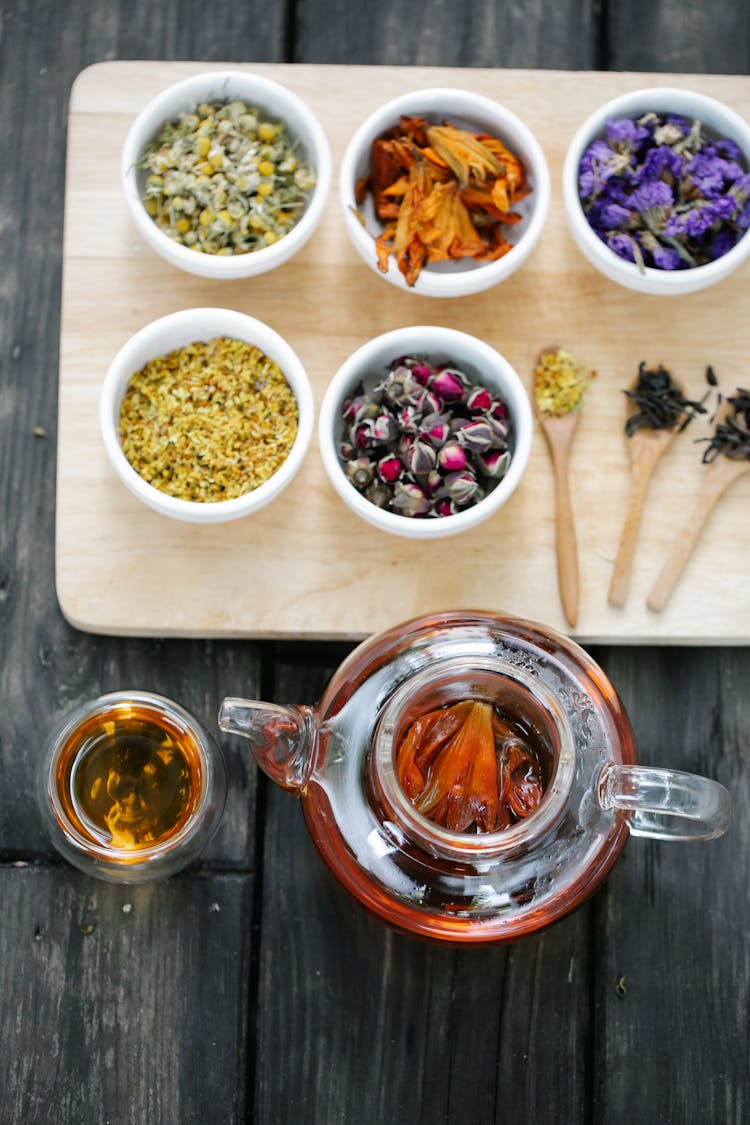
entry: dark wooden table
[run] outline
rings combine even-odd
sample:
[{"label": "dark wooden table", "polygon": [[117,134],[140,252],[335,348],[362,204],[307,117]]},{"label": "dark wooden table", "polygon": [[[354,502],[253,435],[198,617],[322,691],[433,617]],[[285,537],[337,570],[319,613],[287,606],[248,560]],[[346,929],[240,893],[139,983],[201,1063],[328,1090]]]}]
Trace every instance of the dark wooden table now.
[{"label": "dark wooden table", "polygon": [[0,5],[0,293],[0,1121],[18,1123],[318,1122],[323,1123],[660,1123],[722,1125],[750,1120],[748,989],[750,981],[750,650],[602,647],[593,652],[617,687],[633,719],[641,759],[716,776],[734,792],[736,818],[726,838],[700,846],[632,842],[603,889],[575,915],[538,937],[510,947],[458,952],[420,944],[383,929],[340,893],[311,848],[296,801],[269,787],[233,741],[224,742],[232,786],[223,826],[201,865],[165,883],[121,888],[86,878],[59,860],[46,839],[34,802],[33,777],[47,731],[73,704],[106,690],[139,686],[172,695],[211,726],[224,693],[311,703],[348,646],[106,638],[76,633],[59,613],[54,590],[55,449],[63,194],[68,93],[76,73],[93,62],[114,58],[380,63],[749,73],[750,8],[739,0],[635,0],[627,4],[540,0],[536,4],[307,0],[275,5],[236,0],[200,4],[166,0],[5,0]]}]

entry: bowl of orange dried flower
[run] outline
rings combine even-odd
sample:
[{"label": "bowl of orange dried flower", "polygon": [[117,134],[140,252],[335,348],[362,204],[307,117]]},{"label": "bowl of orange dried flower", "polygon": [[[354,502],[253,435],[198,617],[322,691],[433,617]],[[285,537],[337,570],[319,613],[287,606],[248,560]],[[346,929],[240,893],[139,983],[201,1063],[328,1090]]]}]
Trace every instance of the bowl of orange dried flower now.
[{"label": "bowl of orange dried flower", "polygon": [[303,365],[288,343],[268,325],[237,311],[219,308],[185,309],[153,321],[130,338],[115,356],[104,379],[100,400],[100,426],[107,455],[120,480],[139,500],[160,514],[183,521],[206,524],[229,521],[256,512],[279,495],[300,468],[312,434],[314,410],[312,390]]},{"label": "bowl of orange dried flower", "polygon": [[389,282],[405,290],[431,297],[456,297],[474,294],[501,282],[521,266],[539,240],[548,213],[550,198],[550,176],[544,153],[530,129],[507,107],[479,94],[458,89],[436,88],[407,93],[385,104],[364,121],[349,142],[342,161],[339,184],[340,199],[349,236],[363,260]]}]

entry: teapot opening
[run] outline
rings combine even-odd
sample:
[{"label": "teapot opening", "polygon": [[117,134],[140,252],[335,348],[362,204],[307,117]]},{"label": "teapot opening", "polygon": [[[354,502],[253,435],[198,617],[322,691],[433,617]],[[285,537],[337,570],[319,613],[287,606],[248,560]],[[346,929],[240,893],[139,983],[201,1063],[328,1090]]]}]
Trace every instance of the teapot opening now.
[{"label": "teapot opening", "polygon": [[513,853],[550,832],[565,812],[575,773],[574,742],[568,719],[549,688],[528,672],[493,656],[461,657],[435,662],[404,681],[384,707],[376,729],[369,765],[371,786],[389,818],[416,843],[437,856],[470,862]]}]

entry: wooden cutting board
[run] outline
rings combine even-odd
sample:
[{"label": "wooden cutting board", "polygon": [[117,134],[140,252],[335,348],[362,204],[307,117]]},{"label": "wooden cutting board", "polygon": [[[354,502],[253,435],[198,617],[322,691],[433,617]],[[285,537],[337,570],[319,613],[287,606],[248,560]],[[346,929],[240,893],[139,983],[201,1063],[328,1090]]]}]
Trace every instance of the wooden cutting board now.
[{"label": "wooden cutting board", "polygon": [[400,91],[441,85],[470,88],[504,102],[534,130],[549,160],[554,192],[547,226],[530,260],[508,282],[475,297],[445,302],[396,291],[365,267],[348,242],[334,186],[322,224],[302,253],[270,275],[234,283],[210,282],[181,273],[151,253],[130,223],[119,185],[119,154],[131,120],[158,90],[192,73],[219,67],[197,63],[107,62],[84,70],[73,87],[69,116],[61,332],[56,547],[58,597],[64,614],[76,627],[96,633],[356,639],[422,612],[471,606],[526,616],[565,631],[556,575],[551,464],[541,434],[537,431],[526,476],[510,502],[478,529],[452,539],[420,544],[385,535],[360,522],[336,497],[325,476],[314,441],[299,476],[282,496],[259,514],[225,526],[200,527],[175,523],[144,508],[118,481],[105,458],[97,420],[99,387],[112,356],[132,333],[159,315],[191,306],[222,305],[260,317],[285,336],[309,371],[318,406],[330,376],[355,348],[376,334],[407,324],[438,323],[472,332],[504,353],[530,388],[530,367],[540,346],[556,339],[597,372],[575,442],[571,470],[581,567],[581,608],[575,637],[584,642],[744,643],[750,640],[750,478],[739,479],[722,499],[667,609],[657,615],[646,608],[646,596],[702,481],[701,449],[692,440],[709,431],[695,424],[671,444],[651,483],[627,606],[617,610],[607,606],[607,593],[626,504],[629,478],[622,389],[632,381],[640,361],[666,364],[696,397],[705,393],[705,365],[713,365],[725,394],[750,381],[750,264],[711,291],[672,300],[639,296],[610,283],[585,262],[567,233],[560,188],[563,153],[577,125],[596,105],[625,90],[667,84],[699,88],[750,117],[750,77],[258,64],[237,66],[273,77],[305,98],[323,123],[333,148],[335,172],[347,140],[366,114]]}]

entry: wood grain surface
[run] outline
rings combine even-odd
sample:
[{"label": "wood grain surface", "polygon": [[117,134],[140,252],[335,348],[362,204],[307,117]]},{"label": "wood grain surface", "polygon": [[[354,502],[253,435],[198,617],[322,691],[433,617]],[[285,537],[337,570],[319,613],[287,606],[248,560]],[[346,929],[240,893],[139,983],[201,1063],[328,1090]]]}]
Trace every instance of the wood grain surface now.
[{"label": "wood grain surface", "polygon": [[[72,92],[69,125],[62,311],[57,504],[57,591],[64,614],[76,627],[99,632],[206,636],[361,637],[419,613],[465,605],[507,611],[565,629],[556,573],[554,487],[550,460],[538,428],[526,476],[508,504],[478,528],[455,539],[417,543],[371,529],[345,508],[328,482],[314,441],[300,473],[279,499],[249,519],[207,528],[173,522],[148,510],[123,488],[106,460],[98,427],[98,392],[109,361],[129,335],[159,315],[192,306],[219,304],[249,312],[283,333],[310,374],[318,406],[330,378],[349,353],[371,336],[411,323],[440,323],[479,335],[508,357],[529,389],[534,357],[545,340],[558,339],[597,373],[586,400],[569,468],[580,551],[581,599],[575,634],[581,641],[742,642],[750,638],[750,524],[737,518],[750,499],[750,479],[738,481],[718,507],[667,609],[657,614],[646,608],[646,596],[705,472],[696,440],[712,431],[703,418],[673,443],[654,477],[643,519],[628,602],[622,609],[607,605],[607,593],[627,502],[630,475],[621,399],[641,360],[673,369],[693,398],[704,394],[706,365],[713,364],[726,395],[744,378],[744,357],[750,349],[750,324],[745,314],[748,267],[710,291],[667,301],[628,292],[601,277],[579,254],[567,232],[559,186],[564,150],[578,123],[602,100],[645,83],[644,75],[521,71],[262,65],[253,68],[295,89],[316,111],[333,145],[335,167],[355,126],[392,91],[439,85],[464,86],[502,101],[522,116],[539,138],[550,165],[554,188],[549,223],[529,262],[507,282],[469,299],[431,300],[394,290],[363,265],[348,242],[334,188],[321,227],[297,258],[270,274],[238,283],[211,283],[182,273],[154,256],[130,224],[119,182],[119,155],[127,128],[141,107],[161,88],[202,68],[200,63],[111,62],[81,73]],[[750,78],[656,75],[653,83],[696,86],[750,116]]]},{"label": "wood grain surface", "polygon": [[222,693],[312,703],[349,647],[348,643],[95,636],[75,630],[59,611],[54,582],[55,477],[66,135],[72,82],[90,64],[119,60],[193,60],[444,67],[597,69],[614,85],[621,70],[750,73],[750,8],[739,0],[636,0],[626,5],[558,0],[405,3],[401,0],[306,0],[275,6],[253,0],[214,0],[210,7],[177,0],[0,0],[1,194],[0,285],[0,1116],[4,1125],[201,1124],[422,1125],[745,1125],[750,1115],[749,1019],[750,647],[617,645],[591,649],[632,715],[640,760],[715,776],[733,792],[734,820],[726,838],[697,846],[631,841],[604,887],[577,914],[531,940],[503,949],[446,952],[390,934],[334,887],[307,838],[297,801],[265,784],[234,739],[223,740],[232,783],[225,822],[200,866],[152,888],[116,888],[69,869],[52,853],[34,803],[34,776],[47,733],[67,709],[102,691],[132,686],[161,691],[181,701],[211,728]]}]

